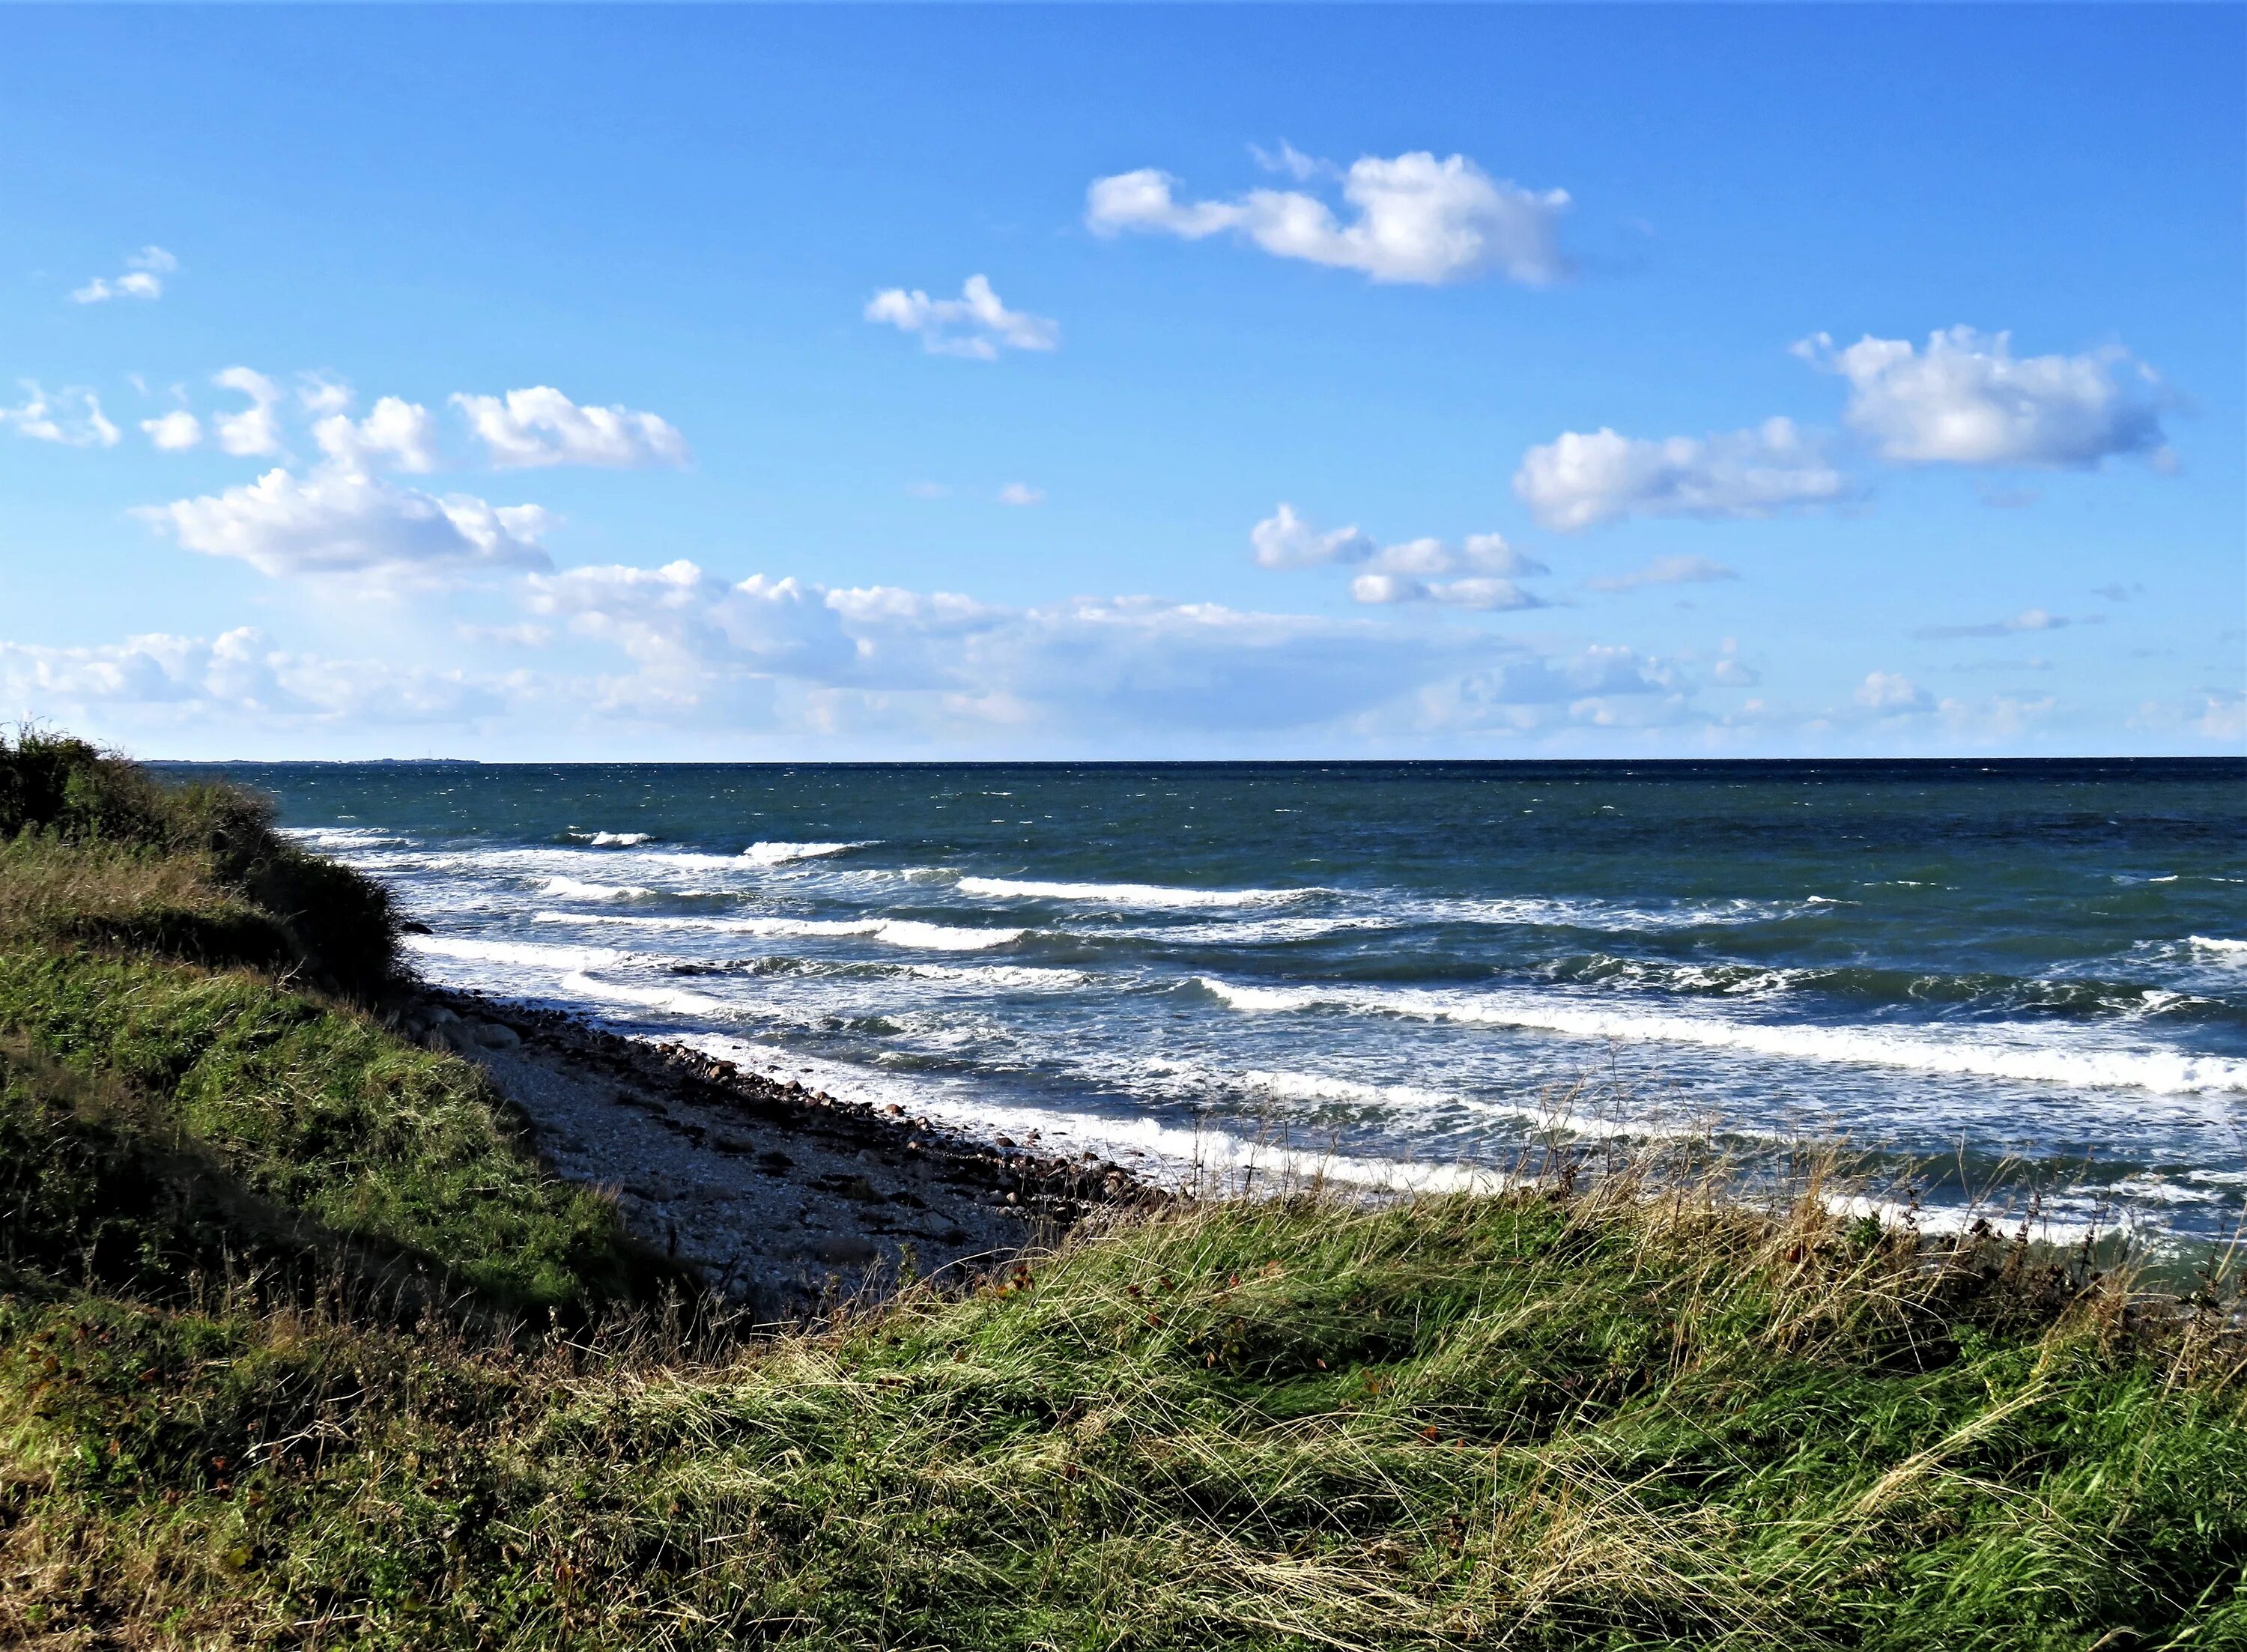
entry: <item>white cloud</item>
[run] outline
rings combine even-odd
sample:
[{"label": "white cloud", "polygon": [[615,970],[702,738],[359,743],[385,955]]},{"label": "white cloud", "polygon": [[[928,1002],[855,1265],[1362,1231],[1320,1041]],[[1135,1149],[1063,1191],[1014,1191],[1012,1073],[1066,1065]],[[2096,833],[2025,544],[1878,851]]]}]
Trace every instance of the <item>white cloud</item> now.
[{"label": "white cloud", "polygon": [[537,506],[497,507],[469,495],[432,496],[337,466],[324,466],[301,478],[277,468],[249,484],[137,512],[189,550],[241,560],[270,576],[352,576],[400,583],[438,583],[477,571],[546,567],[549,560],[537,541],[552,520]]},{"label": "white cloud", "polygon": [[1586,581],[1587,588],[1598,591],[1618,592],[1650,585],[1728,581],[1739,578],[1736,571],[1706,556],[1697,555],[1674,555],[1657,557],[1645,567],[1622,575],[1596,577]]},{"label": "white cloud", "polygon": [[1353,578],[1350,588],[1352,599],[1360,604],[1380,605],[1424,602],[1482,611],[1507,611],[1547,606],[1543,601],[1507,578],[1472,577],[1447,581],[1424,581],[1408,575],[1368,571]]},{"label": "white cloud", "polygon": [[995,359],[1002,349],[1050,351],[1058,346],[1059,325],[1055,320],[1007,309],[984,274],[968,276],[959,299],[932,299],[925,290],[884,290],[868,302],[863,313],[866,321],[892,325],[905,332],[920,336],[925,352],[984,360]]},{"label": "white cloud", "polygon": [[120,440],[120,429],[104,415],[95,393],[85,388],[66,388],[50,396],[35,379],[18,380],[25,399],[15,407],[0,406],[0,427],[11,427],[25,438],[72,447],[112,447]]},{"label": "white cloud", "polygon": [[1420,694],[1424,725],[1450,730],[1524,734],[1561,727],[1649,727],[1690,720],[1693,714],[1672,667],[1623,646],[1594,645],[1569,653],[1526,655],[1432,685]]},{"label": "white cloud", "polygon": [[[428,620],[425,639],[458,653],[463,668],[432,672],[415,666],[412,637],[400,633],[375,663],[289,653],[248,630],[219,638],[137,638],[104,648],[58,650],[0,644],[0,709],[99,728],[337,728],[380,750],[398,721],[489,723],[480,740],[534,751],[563,740],[689,752],[778,739],[782,750],[928,750],[1066,753],[1133,747],[1225,751],[1298,732],[1314,747],[1525,737],[1583,728],[1652,730],[1707,719],[1691,707],[1692,685],[1668,663],[1624,648],[1564,646],[1497,637],[1484,630],[1253,611],[1150,597],[1081,597],[1029,608],[994,607],[957,594],[885,587],[837,588],[767,575],[731,582],[685,561],[658,568],[600,567],[531,574],[479,596],[473,612],[450,613],[441,595],[389,616]],[[489,596],[511,591],[523,605],[513,618],[488,611]],[[395,487],[365,476],[342,476],[351,488]]]},{"label": "white cloud", "polygon": [[2192,725],[2195,730],[2207,738],[2236,747],[2247,737],[2247,696],[2230,689],[2207,692]]},{"label": "white cloud", "polygon": [[[1363,569],[1368,576],[1398,576],[1394,580],[1359,580],[1360,602],[1439,600],[1417,583],[1422,577],[1464,573],[1512,577],[1547,572],[1547,567],[1517,550],[1502,536],[1493,533],[1470,536],[1456,544],[1430,536],[1380,547],[1356,524],[1322,532],[1315,529],[1284,501],[1249,532],[1253,557],[1260,566],[1278,570],[1335,565]],[[1490,602],[1470,605],[1516,606],[1539,605],[1533,602]]]},{"label": "white cloud", "polygon": [[1339,177],[1342,170],[1332,163],[1305,154],[1283,139],[1276,151],[1269,151],[1252,143],[1248,148],[1257,165],[1265,171],[1284,174],[1303,182],[1320,177]]},{"label": "white cloud", "polygon": [[1321,533],[1310,527],[1287,502],[1280,503],[1274,515],[1254,524],[1250,536],[1255,561],[1260,567],[1279,570],[1364,563],[1375,551],[1374,543],[1355,525]]},{"label": "white cloud", "polygon": [[164,277],[178,270],[178,258],[161,247],[150,245],[126,259],[126,272],[115,277],[95,277],[69,294],[72,302],[83,304],[104,302],[122,297],[152,300],[161,296]]},{"label": "white cloud", "polygon": [[1868,674],[1854,692],[1854,700],[1859,705],[1882,714],[1896,714],[1929,710],[1934,705],[1933,697],[1902,674],[1876,670]]},{"label": "white cloud", "polygon": [[1547,527],[1572,531],[1629,515],[1689,515],[1712,518],[1760,517],[1781,509],[1831,502],[1848,494],[1847,479],[1826,459],[1818,441],[1786,418],[1775,418],[1755,428],[1697,438],[1674,437],[1659,440],[1627,438],[1607,427],[1590,433],[1571,432],[1526,452],[1513,480],[1514,491]]},{"label": "white cloud", "polygon": [[475,432],[488,447],[490,461],[498,468],[535,468],[572,464],[618,468],[654,464],[684,465],[689,455],[681,433],[658,414],[616,406],[580,406],[550,386],[505,392],[504,397],[457,393],[450,399],[465,413]]},{"label": "white cloud", "polygon": [[581,569],[530,580],[533,611],[620,648],[639,668],[632,677],[604,679],[604,703],[653,715],[701,716],[743,701],[745,678],[779,679],[789,695],[823,696],[821,717],[905,716],[942,723],[1034,727],[1084,732],[1100,728],[1240,730],[1308,726],[1408,699],[1423,683],[1513,646],[1477,637],[1431,638],[1417,631],[1137,597],[1084,598],[1031,609],[997,609],[961,596],[884,588],[833,589],[762,576],[731,585],[684,561],[659,569]]},{"label": "white cloud", "polygon": [[246,396],[252,405],[238,413],[215,417],[212,427],[220,447],[229,454],[242,457],[269,456],[280,449],[279,430],[273,410],[283,394],[270,379],[243,365],[226,369],[214,376],[213,384]]},{"label": "white cloud", "polygon": [[1003,487],[997,495],[999,502],[1008,506],[1021,507],[1035,506],[1044,502],[1046,496],[1044,490],[1022,482],[1011,482]]},{"label": "white cloud", "polygon": [[[1491,177],[1460,154],[1439,160],[1429,151],[1386,158],[1363,156],[1344,174],[1341,193],[1357,215],[1345,225],[1326,201],[1304,192],[1256,188],[1233,201],[1180,201],[1174,194],[1179,181],[1165,172],[1149,167],[1096,180],[1088,188],[1086,223],[1104,236],[1128,231],[1168,234],[1192,241],[1233,230],[1273,255],[1361,271],[1376,282],[1440,284],[1494,271],[1528,285],[1547,284],[1566,276],[1568,267],[1558,247],[1558,221],[1570,201],[1565,190],[1533,191]],[[1318,174],[1322,165],[1284,148],[1279,166],[1303,180]]]},{"label": "white cloud", "polygon": [[297,401],[307,413],[317,417],[343,413],[350,406],[353,399],[352,390],[348,385],[317,372],[298,373]]},{"label": "white cloud", "polygon": [[686,682],[711,669],[750,669],[828,679],[849,672],[857,654],[823,590],[791,578],[774,580],[761,575],[730,585],[683,558],[655,570],[621,565],[578,568],[530,578],[533,612],[564,620],[576,633],[616,645],[645,668],[666,679]]},{"label": "white cloud", "polygon": [[1896,461],[2086,468],[2115,454],[2158,452],[2162,440],[2152,372],[2119,350],[2021,358],[2012,355],[2010,333],[1985,334],[1957,325],[1931,334],[1923,352],[1905,340],[1871,338],[1839,350],[1823,332],[1793,347],[1803,358],[1847,380],[1851,389],[1843,418],[1882,458]]},{"label": "white cloud", "polygon": [[388,729],[405,723],[456,721],[502,709],[508,697],[505,683],[456,672],[439,672],[380,660],[337,660],[280,650],[257,628],[242,627],[209,638],[152,633],[92,647],[50,647],[0,641],[0,706],[68,720],[74,727],[103,721],[120,710],[141,713],[135,720],[174,725],[220,720],[267,722],[290,727],[351,724]]},{"label": "white cloud", "polygon": [[1760,673],[1738,659],[1739,646],[1737,637],[1726,636],[1722,641],[1718,659],[1711,671],[1711,681],[1725,686],[1752,686],[1760,681]]},{"label": "white cloud", "polygon": [[1470,535],[1455,545],[1435,537],[1424,537],[1383,547],[1372,554],[1367,564],[1372,570],[1411,576],[1433,576],[1464,573],[1513,577],[1549,572],[1546,565],[1521,553],[1498,533]]},{"label": "white cloud", "polygon": [[427,473],[436,468],[434,420],[425,406],[394,397],[379,398],[365,419],[354,423],[345,413],[333,413],[316,422],[312,434],[322,450],[340,468],[359,472],[372,470],[379,461],[401,472]]},{"label": "white cloud", "polygon": [[203,428],[195,415],[184,410],[175,410],[161,416],[140,421],[140,427],[148,436],[153,446],[160,451],[177,452],[192,449],[201,444]]},{"label": "white cloud", "polygon": [[2075,625],[2104,623],[2104,616],[2095,615],[2083,620],[2052,613],[2041,608],[2032,607],[2009,618],[1988,623],[1923,626],[1912,632],[1916,638],[1929,639],[1995,637],[2020,632],[2034,632],[2064,629]]}]

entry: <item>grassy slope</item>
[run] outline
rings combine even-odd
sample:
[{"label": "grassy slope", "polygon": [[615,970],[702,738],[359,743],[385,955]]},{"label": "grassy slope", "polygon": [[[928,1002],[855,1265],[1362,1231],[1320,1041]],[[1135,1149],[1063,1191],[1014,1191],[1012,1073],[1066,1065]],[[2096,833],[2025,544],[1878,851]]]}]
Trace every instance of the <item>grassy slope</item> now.
[{"label": "grassy slope", "polygon": [[[396,1044],[346,1002],[277,979],[319,973],[320,952],[285,924],[262,970],[228,964],[213,936],[279,920],[242,877],[153,873],[174,910],[243,907],[230,924],[162,923],[94,859],[130,851],[81,839],[17,847],[1,863],[0,1210],[13,1253],[0,1293],[0,1644],[436,1647],[1172,1648],[1351,1646],[2054,1648],[2247,1647],[2247,1430],[2228,1301],[2151,1317],[1992,1237],[1944,1253],[1828,1219],[1814,1198],[1776,1221],[1702,1193],[1629,1186],[1352,1210],[1312,1201],[1189,1210],[1118,1225],[958,1300],[918,1294],[814,1336],[688,1342],[654,1309],[603,1328],[500,1336],[488,1317],[371,1315],[365,1293],[274,1289],[290,1265],[359,1278],[400,1266],[496,1308],[596,1305],[646,1287],[597,1205],[540,1176],[469,1068]],[[266,1283],[224,1285],[229,1251],[271,1269]],[[25,897],[77,879],[70,902]]]}]

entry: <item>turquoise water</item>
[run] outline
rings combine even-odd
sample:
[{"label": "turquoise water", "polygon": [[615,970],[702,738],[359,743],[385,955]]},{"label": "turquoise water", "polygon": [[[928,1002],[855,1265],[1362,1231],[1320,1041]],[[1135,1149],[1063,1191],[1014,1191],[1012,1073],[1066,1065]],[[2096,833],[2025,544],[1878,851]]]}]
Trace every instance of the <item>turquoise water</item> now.
[{"label": "turquoise water", "polygon": [[2122,1225],[2194,1238],[2229,1230],[2247,1197],[2246,763],[2219,761],[1903,763],[888,766],[242,765],[230,772],[278,795],[292,830],[390,881],[429,934],[411,939],[426,974],[586,1010],[629,1030],[692,1036],[762,1066],[1051,1147],[1136,1155],[1145,1164],[1280,1163],[1285,1145],[1351,1178],[1455,1182],[1548,1137],[1595,1142],[1705,1130],[1745,1152],[1802,1136],[1839,1136],[1916,1176],[1931,1212],[2037,1203],[2052,1232]]}]

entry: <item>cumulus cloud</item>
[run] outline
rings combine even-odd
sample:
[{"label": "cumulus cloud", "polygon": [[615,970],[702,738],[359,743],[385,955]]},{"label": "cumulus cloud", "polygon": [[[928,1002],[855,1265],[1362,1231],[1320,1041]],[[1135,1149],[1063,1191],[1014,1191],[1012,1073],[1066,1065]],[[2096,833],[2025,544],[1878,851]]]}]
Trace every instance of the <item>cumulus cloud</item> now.
[{"label": "cumulus cloud", "polygon": [[353,399],[353,393],[348,385],[321,373],[305,372],[298,374],[297,400],[305,412],[316,417],[342,413],[350,406]]},{"label": "cumulus cloud", "polygon": [[1867,338],[1841,349],[1822,332],[1793,347],[1804,359],[1847,380],[1850,392],[1843,419],[1885,459],[1900,462],[2089,468],[2112,455],[2160,452],[2163,444],[2152,372],[2120,350],[2022,358],[2012,355],[2010,333],[1985,334],[1963,325],[1931,333],[1923,352],[1906,340]]},{"label": "cumulus cloud", "polygon": [[1673,555],[1656,558],[1645,567],[1620,575],[1595,577],[1586,581],[1587,589],[1607,592],[1618,592],[1652,585],[1731,581],[1740,577],[1735,570],[1700,555]]},{"label": "cumulus cloud", "polygon": [[[1431,152],[1415,152],[1388,158],[1363,156],[1342,175],[1341,194],[1356,215],[1345,223],[1325,201],[1304,191],[1259,188],[1232,200],[1181,201],[1177,177],[1147,167],[1094,181],[1088,189],[1085,221],[1095,234],[1153,233],[1194,240],[1233,231],[1273,255],[1356,270],[1380,283],[1442,284],[1496,271],[1526,285],[1547,284],[1565,277],[1569,268],[1559,248],[1558,222],[1570,202],[1565,190],[1533,191],[1492,177],[1460,154],[1439,160]],[[1323,172],[1322,164],[1284,147],[1277,167],[1306,181]]]},{"label": "cumulus cloud", "polygon": [[658,464],[685,465],[690,457],[681,433],[657,414],[616,406],[580,406],[556,388],[543,386],[509,391],[502,396],[457,393],[450,400],[462,410],[495,467],[508,468],[579,465],[618,468]]},{"label": "cumulus cloud", "polygon": [[1060,330],[1057,321],[1006,308],[986,276],[979,273],[967,277],[959,299],[932,299],[922,290],[890,289],[878,293],[864,308],[864,319],[919,336],[927,352],[986,360],[995,359],[1003,349],[1048,352],[1057,347]]},{"label": "cumulus cloud", "polygon": [[340,660],[277,649],[261,630],[243,626],[209,638],[154,633],[129,638],[119,644],[53,648],[0,640],[0,706],[22,707],[45,715],[69,715],[76,725],[126,709],[174,724],[223,718],[295,726],[353,723],[390,727],[404,723],[453,721],[502,709],[507,699],[506,684],[456,672],[439,672],[380,660]]},{"label": "cumulus cloud", "polygon": [[[1547,572],[1545,565],[1522,554],[1498,533],[1471,535],[1456,543],[1428,536],[1381,547],[1355,524],[1326,531],[1317,530],[1284,501],[1272,515],[1256,523],[1249,532],[1253,555],[1259,566],[1275,570],[1335,565],[1359,568],[1369,575],[1404,577],[1392,589],[1400,593],[1417,577],[1465,573],[1513,577]],[[1363,601],[1421,600],[1424,596],[1397,595],[1361,597]]]},{"label": "cumulus cloud", "polygon": [[112,447],[120,440],[120,429],[104,415],[96,393],[85,388],[66,388],[50,396],[35,379],[18,380],[25,398],[14,407],[0,406],[0,428],[11,428],[25,438],[72,447]]},{"label": "cumulus cloud", "polygon": [[355,422],[339,412],[319,420],[313,427],[313,438],[335,465],[352,471],[366,472],[381,464],[405,472],[427,473],[437,468],[434,420],[425,406],[388,395],[379,399],[365,419]]},{"label": "cumulus cloud", "polygon": [[792,578],[773,580],[761,575],[732,585],[683,559],[653,570],[622,565],[577,568],[530,578],[532,611],[563,621],[577,634],[616,645],[644,667],[669,679],[686,680],[713,668],[745,669],[830,679],[850,670],[857,652],[823,591]]},{"label": "cumulus cloud", "polygon": [[282,442],[274,408],[283,399],[282,390],[272,379],[246,366],[235,365],[215,375],[213,384],[246,397],[251,405],[234,413],[216,416],[211,427],[220,447],[229,454],[240,457],[270,456],[278,452]]},{"label": "cumulus cloud", "polygon": [[[837,587],[767,574],[731,581],[685,560],[654,568],[612,566],[535,572],[497,587],[522,602],[518,614],[432,615],[432,638],[503,653],[503,666],[441,673],[287,653],[252,631],[208,641],[162,636],[72,651],[0,644],[0,708],[27,715],[70,715],[79,707],[140,708],[77,724],[275,726],[358,717],[362,734],[401,720],[466,720],[517,713],[523,735],[543,741],[562,728],[723,733],[726,739],[817,735],[824,747],[865,738],[975,749],[1111,749],[1119,737],[1196,746],[1300,730],[1317,741],[1507,736],[1571,727],[1648,728],[1695,720],[1689,685],[1665,662],[1622,648],[1556,647],[1481,631],[1256,611],[1144,596],[1087,597],[1030,607],[993,606],[959,594],[885,586]],[[396,484],[338,472],[341,486],[379,491]]]},{"label": "cumulus cloud", "polygon": [[1854,702],[1880,714],[1901,714],[1932,709],[1933,697],[1902,674],[1883,671],[1875,671],[1868,674],[1854,691]]},{"label": "cumulus cloud", "polygon": [[1424,727],[1464,733],[1526,734],[1567,727],[1649,728],[1694,720],[1696,714],[1673,667],[1622,645],[1593,645],[1571,652],[1522,655],[1431,685],[1418,695]]},{"label": "cumulus cloud", "polygon": [[1826,458],[1820,441],[1785,418],[1774,418],[1754,428],[1697,438],[1635,439],[1605,427],[1592,433],[1567,432],[1553,442],[1527,449],[1513,479],[1514,491],[1546,526],[1572,531],[1630,515],[1686,515],[1707,518],[1764,517],[1785,509],[1829,503],[1847,495],[1847,479]]},{"label": "cumulus cloud", "polygon": [[1100,728],[1247,730],[1310,726],[1411,702],[1423,686],[1519,648],[1478,634],[1432,638],[1416,629],[1251,611],[1144,597],[1085,597],[1025,610],[993,607],[960,595],[885,587],[835,588],[762,576],[732,584],[686,561],[657,569],[579,569],[530,579],[532,611],[621,650],[639,669],[605,683],[605,704],[686,717],[742,702],[742,679],[777,679],[789,695],[816,696],[829,718],[874,706],[945,722],[1063,728],[1082,734]]},{"label": "cumulus cloud", "polygon": [[174,255],[160,246],[149,245],[126,258],[125,272],[113,277],[96,276],[69,294],[70,301],[84,305],[119,298],[153,300],[162,295],[164,277],[176,271],[180,265]]},{"label": "cumulus cloud", "polygon": [[199,446],[202,438],[202,427],[195,415],[184,410],[175,410],[160,416],[140,421],[140,427],[147,435],[153,446],[160,451],[172,452],[187,451]]},{"label": "cumulus cloud", "polygon": [[1376,547],[1355,524],[1322,533],[1310,527],[1288,503],[1281,502],[1273,515],[1254,524],[1250,536],[1255,562],[1262,568],[1281,570],[1363,563],[1370,557]]},{"label": "cumulus cloud", "polygon": [[999,502],[1013,507],[1025,507],[1035,506],[1044,502],[1046,496],[1044,490],[1023,482],[1011,482],[1001,488],[998,495]]},{"label": "cumulus cloud", "polygon": [[1370,572],[1356,576],[1349,587],[1353,601],[1362,604],[1376,605],[1410,603],[1429,603],[1480,611],[1509,611],[1547,606],[1544,601],[1507,578],[1472,577],[1445,581],[1427,581],[1400,574]]},{"label": "cumulus cloud", "polygon": [[537,541],[552,519],[536,505],[498,506],[464,494],[439,497],[398,486],[346,468],[331,464],[301,477],[280,468],[220,494],[181,500],[136,513],[192,551],[240,560],[270,576],[345,576],[410,584],[447,581],[480,571],[545,568],[550,561]]}]

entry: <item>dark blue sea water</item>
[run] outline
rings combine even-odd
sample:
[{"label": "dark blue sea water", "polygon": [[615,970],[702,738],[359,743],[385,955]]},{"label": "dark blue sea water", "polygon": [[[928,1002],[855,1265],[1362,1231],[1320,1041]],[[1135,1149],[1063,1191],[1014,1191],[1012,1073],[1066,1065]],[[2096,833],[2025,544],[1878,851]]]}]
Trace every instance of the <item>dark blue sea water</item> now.
[{"label": "dark blue sea water", "polygon": [[1455,1184],[1540,1139],[1632,1140],[1703,1130],[1745,1152],[1802,1136],[1838,1136],[1896,1167],[1915,1160],[1937,1216],[1977,1198],[2014,1207],[2035,1187],[2052,1232],[2093,1223],[2204,1237],[2236,1225],[2246,1198],[2247,763],[2223,761],[1030,766],[238,766],[312,843],[389,880],[431,934],[412,943],[430,977],[584,1008],[631,1030],[692,1035],[765,1067],[1052,1147],[1137,1155],[1145,1164],[1283,1163],[1279,1142],[1350,1178]]}]

